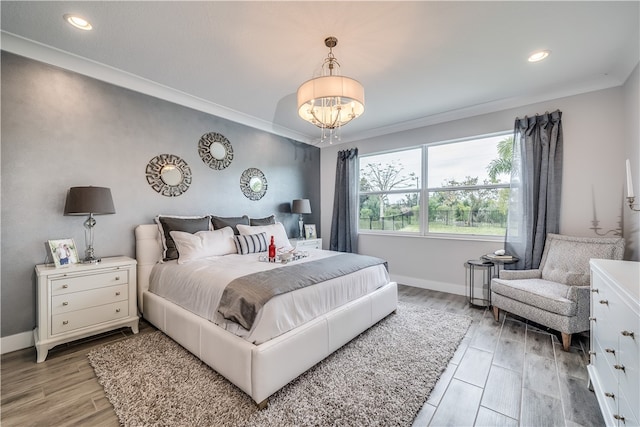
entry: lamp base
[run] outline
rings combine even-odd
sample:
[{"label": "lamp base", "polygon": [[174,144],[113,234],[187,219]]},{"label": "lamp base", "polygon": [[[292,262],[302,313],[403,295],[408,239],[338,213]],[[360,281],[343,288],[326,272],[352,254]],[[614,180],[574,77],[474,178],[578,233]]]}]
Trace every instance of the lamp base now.
[{"label": "lamp base", "polygon": [[304,223],[302,217],[302,215],[300,215],[299,224],[299,239],[303,239],[305,238],[304,233]]}]

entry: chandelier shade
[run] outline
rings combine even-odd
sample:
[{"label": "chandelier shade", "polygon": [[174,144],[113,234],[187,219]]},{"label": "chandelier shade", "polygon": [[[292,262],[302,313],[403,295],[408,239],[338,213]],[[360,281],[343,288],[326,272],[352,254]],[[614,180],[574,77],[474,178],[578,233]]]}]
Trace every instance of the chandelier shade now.
[{"label": "chandelier shade", "polygon": [[337,45],[337,39],[333,37],[325,38],[325,44],[330,50],[328,57],[324,60],[322,76],[306,81],[297,90],[297,103],[298,113],[301,118],[315,125],[323,130],[322,139],[328,138],[325,129],[329,129],[329,138],[339,135],[333,132],[364,113],[364,88],[357,80],[336,74],[339,65],[331,49]]},{"label": "chandelier shade", "polygon": [[300,117],[321,128],[334,129],[347,123],[364,113],[364,88],[359,82],[351,78],[342,76],[324,76],[309,80],[300,86],[297,93],[298,107],[298,113]]}]

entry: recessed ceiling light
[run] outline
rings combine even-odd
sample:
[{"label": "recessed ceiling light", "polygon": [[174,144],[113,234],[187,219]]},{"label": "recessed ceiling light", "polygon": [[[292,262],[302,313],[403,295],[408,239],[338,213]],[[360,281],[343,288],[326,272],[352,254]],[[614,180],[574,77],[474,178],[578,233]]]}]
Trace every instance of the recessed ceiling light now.
[{"label": "recessed ceiling light", "polygon": [[531,62],[537,62],[541,61],[545,59],[550,55],[551,51],[544,49],[546,50],[541,50],[534,52],[528,57],[528,61]]},{"label": "recessed ceiling light", "polygon": [[68,23],[77,28],[83,30],[87,30],[87,31],[92,29],[92,25],[84,18],[80,16],[72,14],[65,14],[63,17]]}]

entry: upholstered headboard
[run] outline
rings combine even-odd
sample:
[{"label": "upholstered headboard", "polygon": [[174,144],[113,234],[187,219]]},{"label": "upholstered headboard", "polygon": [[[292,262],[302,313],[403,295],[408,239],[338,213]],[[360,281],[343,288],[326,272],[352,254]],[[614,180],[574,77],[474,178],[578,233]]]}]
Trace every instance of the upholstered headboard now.
[{"label": "upholstered headboard", "polygon": [[143,293],[148,290],[150,274],[153,267],[162,257],[162,243],[159,230],[157,224],[145,224],[139,225],[135,228],[136,244],[137,275],[137,287],[138,307],[141,313],[143,313]]}]

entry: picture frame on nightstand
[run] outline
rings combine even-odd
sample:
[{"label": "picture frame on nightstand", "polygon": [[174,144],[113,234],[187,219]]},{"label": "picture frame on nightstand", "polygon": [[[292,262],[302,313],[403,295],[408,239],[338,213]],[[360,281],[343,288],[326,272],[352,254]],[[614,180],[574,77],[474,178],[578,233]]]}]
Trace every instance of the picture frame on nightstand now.
[{"label": "picture frame on nightstand", "polygon": [[76,246],[74,240],[70,238],[62,239],[48,240],[45,244],[54,263],[56,268],[63,268],[79,262],[79,259]]},{"label": "picture frame on nightstand", "polygon": [[305,238],[308,239],[314,239],[317,237],[315,224],[306,224],[304,225],[305,233]]}]

